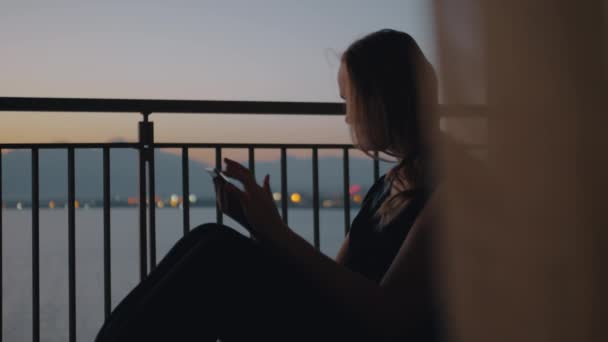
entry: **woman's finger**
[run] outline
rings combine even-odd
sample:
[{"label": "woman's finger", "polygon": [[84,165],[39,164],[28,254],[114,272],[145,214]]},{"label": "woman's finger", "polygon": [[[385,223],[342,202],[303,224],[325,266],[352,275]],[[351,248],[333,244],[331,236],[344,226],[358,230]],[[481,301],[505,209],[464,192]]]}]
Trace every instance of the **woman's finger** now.
[{"label": "woman's finger", "polygon": [[269,181],[269,175],[267,174],[264,179],[263,186],[263,188],[267,194],[271,197],[272,197],[272,192],[270,188]]}]

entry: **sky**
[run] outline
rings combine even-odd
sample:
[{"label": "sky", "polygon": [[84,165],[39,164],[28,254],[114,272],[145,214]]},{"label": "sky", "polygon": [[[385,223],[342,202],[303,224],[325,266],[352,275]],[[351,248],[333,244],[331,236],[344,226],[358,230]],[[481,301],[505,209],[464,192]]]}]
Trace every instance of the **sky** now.
[{"label": "sky", "polygon": [[[0,4],[0,96],[231,100],[306,101],[340,102],[336,80],[340,53],[354,40],[380,28],[392,28],[408,32],[416,39],[433,64],[437,65],[431,0],[231,0],[163,1],[143,0],[97,1],[75,0],[2,0]],[[150,117],[155,123],[156,141],[175,142],[260,142],[293,143],[350,143],[350,135],[342,117],[303,117],[224,115],[183,115],[155,114]],[[0,142],[103,142],[117,140],[136,139],[138,114],[1,113]]]}]

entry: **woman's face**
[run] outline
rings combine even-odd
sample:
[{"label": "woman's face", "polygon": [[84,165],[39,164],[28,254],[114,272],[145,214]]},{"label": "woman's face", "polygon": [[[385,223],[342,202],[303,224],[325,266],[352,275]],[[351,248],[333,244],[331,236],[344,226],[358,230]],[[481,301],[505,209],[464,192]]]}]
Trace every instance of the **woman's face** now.
[{"label": "woman's face", "polygon": [[350,112],[349,108],[350,108],[349,104],[350,98],[350,83],[346,66],[344,62],[342,62],[339,69],[338,74],[338,79],[339,93],[341,98],[345,100],[346,104],[345,122],[350,125]]}]

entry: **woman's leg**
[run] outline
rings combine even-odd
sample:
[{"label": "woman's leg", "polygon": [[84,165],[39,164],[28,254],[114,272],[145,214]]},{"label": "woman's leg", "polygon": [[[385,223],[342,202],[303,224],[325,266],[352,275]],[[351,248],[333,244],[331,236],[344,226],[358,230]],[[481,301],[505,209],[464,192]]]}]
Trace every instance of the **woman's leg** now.
[{"label": "woman's leg", "polygon": [[126,341],[130,340],[161,341],[214,341],[218,335],[224,341],[282,341],[331,340],[340,324],[340,316],[332,311],[327,298],[323,298],[308,285],[304,276],[285,261],[246,237],[227,227],[211,224],[197,228],[177,244],[152,274],[125,299],[122,311],[114,323],[104,327],[98,337],[98,341]]},{"label": "woman's leg", "polygon": [[113,311],[109,319],[110,320],[119,316],[119,313],[131,306],[139,300],[143,294],[147,293],[152,288],[166,275],[168,271],[186,255],[191,251],[193,247],[203,239],[211,235],[217,234],[218,225],[211,223],[199,226],[191,231],[177,242],[167,253],[150,274],[132,290],[129,293],[117,306]]},{"label": "woman's leg", "polygon": [[[121,329],[127,319],[132,316],[145,297],[164,279],[173,274],[171,270],[192,254],[198,244],[211,244],[211,241],[217,241],[222,239],[225,234],[230,228],[211,223],[199,226],[191,231],[174,245],[151,273],[141,282],[119,303],[101,329],[97,337],[96,341],[115,341],[115,336]],[[212,248],[206,248],[210,254]],[[202,268],[200,272],[205,272]]]}]

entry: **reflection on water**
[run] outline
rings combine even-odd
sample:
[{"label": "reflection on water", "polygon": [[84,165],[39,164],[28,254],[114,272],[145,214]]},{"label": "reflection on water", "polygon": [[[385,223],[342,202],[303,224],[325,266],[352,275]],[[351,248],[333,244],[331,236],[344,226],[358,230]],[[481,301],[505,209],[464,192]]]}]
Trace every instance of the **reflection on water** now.
[{"label": "reflection on water", "polygon": [[[3,309],[3,337],[6,342],[32,340],[32,251],[31,212],[27,210],[3,210],[3,217]],[[40,301],[41,337],[42,341],[61,342],[68,340],[68,247],[67,210],[57,210],[42,209],[40,213]],[[77,337],[78,341],[92,341],[103,320],[103,220],[101,208],[76,211],[76,285]],[[112,306],[116,305],[139,280],[139,243],[138,210],[129,208],[112,208],[111,227]],[[182,211],[175,209],[165,209],[156,211],[157,259],[161,259],[182,235]],[[320,214],[320,231],[321,251],[331,257],[335,256],[344,236],[344,213],[342,209],[321,209]],[[312,244],[313,238],[313,213],[311,209],[291,208],[289,214],[290,227]],[[215,208],[191,208],[191,222],[193,226],[203,223],[215,221]],[[247,235],[245,230],[229,218],[225,217],[224,223]],[[351,210],[351,220],[356,214],[356,210]]]}]

